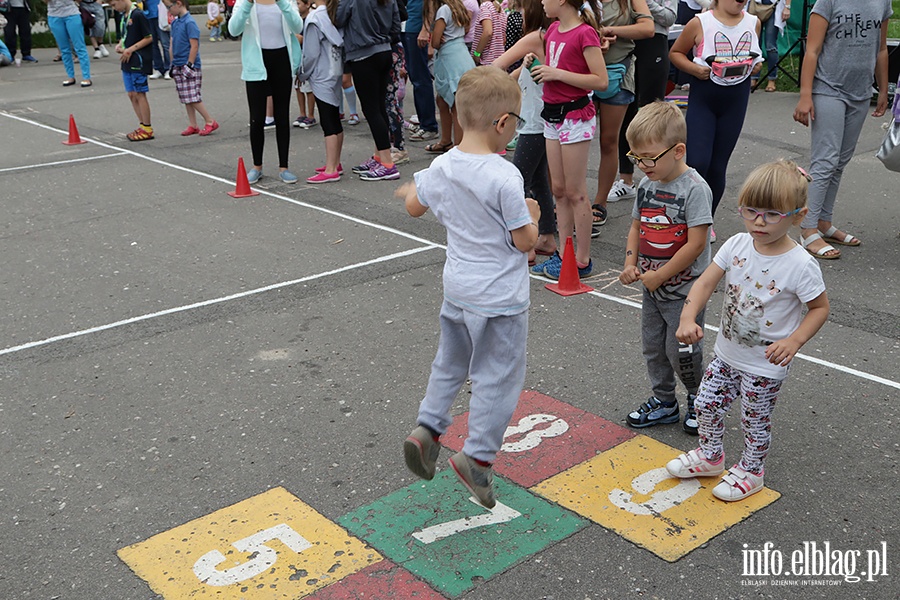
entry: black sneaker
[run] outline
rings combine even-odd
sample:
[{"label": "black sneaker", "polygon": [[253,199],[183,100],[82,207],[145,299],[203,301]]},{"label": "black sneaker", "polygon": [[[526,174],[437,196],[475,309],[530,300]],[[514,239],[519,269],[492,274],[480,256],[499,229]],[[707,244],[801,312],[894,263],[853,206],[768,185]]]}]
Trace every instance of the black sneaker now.
[{"label": "black sneaker", "polygon": [[655,397],[650,397],[647,401],[640,406],[637,410],[632,412],[627,415],[626,420],[629,425],[636,428],[640,428],[647,427],[658,424],[670,424],[679,422],[679,411],[677,402],[669,406],[663,404]]},{"label": "black sneaker", "polygon": [[694,402],[697,397],[693,394],[688,394],[687,403],[687,409],[684,421],[683,422],[683,430],[690,435],[698,435],[698,423],[694,406]]}]

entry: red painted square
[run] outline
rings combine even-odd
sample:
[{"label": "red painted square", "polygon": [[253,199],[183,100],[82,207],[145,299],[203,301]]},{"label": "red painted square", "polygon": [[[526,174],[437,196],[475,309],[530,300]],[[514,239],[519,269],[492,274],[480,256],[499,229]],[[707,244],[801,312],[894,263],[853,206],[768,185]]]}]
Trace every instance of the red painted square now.
[{"label": "red painted square", "polygon": [[[532,391],[523,391],[500,452],[494,464],[494,472],[525,487],[531,487],[637,435],[635,432],[548,396]],[[461,450],[466,436],[468,413],[456,417],[453,423],[441,440],[442,444],[456,451]]]},{"label": "red painted square", "polygon": [[446,600],[444,596],[438,593],[407,570],[387,560],[383,560],[338,581],[330,586],[321,589],[307,598],[314,600],[394,600],[398,598],[421,600]]}]

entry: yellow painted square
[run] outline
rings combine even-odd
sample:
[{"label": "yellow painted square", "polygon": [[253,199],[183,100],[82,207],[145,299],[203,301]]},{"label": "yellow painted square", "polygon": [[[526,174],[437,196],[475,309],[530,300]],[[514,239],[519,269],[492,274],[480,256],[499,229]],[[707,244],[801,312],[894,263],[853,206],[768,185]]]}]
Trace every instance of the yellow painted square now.
[{"label": "yellow painted square", "polygon": [[714,497],[710,491],[720,482],[720,476],[682,480],[670,477],[665,470],[665,464],[683,452],[644,436],[637,436],[535,486],[531,490],[618,533],[632,542],[672,563],[723,531],[779,498],[781,494],[767,488],[742,501],[724,502]]},{"label": "yellow painted square", "polygon": [[376,552],[321,515],[283,488],[278,487],[119,550],[118,556],[157,593],[167,599],[204,598],[252,600],[257,599],[302,598],[317,590],[382,559]]}]

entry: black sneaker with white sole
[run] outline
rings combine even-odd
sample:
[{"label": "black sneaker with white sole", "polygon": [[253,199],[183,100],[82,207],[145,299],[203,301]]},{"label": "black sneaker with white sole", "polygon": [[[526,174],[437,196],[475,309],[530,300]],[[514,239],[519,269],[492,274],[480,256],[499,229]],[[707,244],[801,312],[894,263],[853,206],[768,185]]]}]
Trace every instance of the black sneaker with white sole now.
[{"label": "black sneaker with white sole", "polygon": [[685,418],[683,422],[683,430],[690,435],[698,435],[698,422],[694,406],[696,395],[692,394],[688,394],[687,403],[687,408]]},{"label": "black sneaker with white sole", "polygon": [[658,424],[670,424],[679,422],[679,410],[677,402],[667,405],[662,403],[655,397],[651,397],[636,410],[627,415],[626,420],[629,425],[635,428],[643,428]]}]

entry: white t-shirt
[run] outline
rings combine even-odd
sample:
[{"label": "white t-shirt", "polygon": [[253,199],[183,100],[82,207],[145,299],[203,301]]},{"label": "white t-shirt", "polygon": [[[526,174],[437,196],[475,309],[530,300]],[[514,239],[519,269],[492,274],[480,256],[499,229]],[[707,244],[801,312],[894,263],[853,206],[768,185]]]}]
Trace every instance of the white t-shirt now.
[{"label": "white t-shirt", "polygon": [[465,37],[465,28],[456,23],[453,17],[451,8],[447,4],[442,4],[435,13],[435,22],[438,20],[443,20],[445,24],[442,43],[446,43],[454,39]]},{"label": "white t-shirt", "polygon": [[796,330],[803,318],[803,305],[825,292],[825,285],[818,262],[799,245],[784,254],[773,256],[762,255],[756,251],[750,233],[741,233],[730,238],[715,255],[714,262],[725,271],[726,291],[723,304],[721,324],[715,345],[715,354],[734,368],[757,375],[780,380],[786,377],[789,369],[769,362],[765,355],[766,348],[774,342],[786,338]]},{"label": "white t-shirt", "polygon": [[469,154],[454,148],[433,161],[430,167],[414,174],[419,202],[430,209],[447,231],[446,260],[443,273],[444,299],[463,309],[488,317],[514,315],[526,311],[529,305],[529,280],[526,254],[515,248],[510,232],[533,222],[525,202],[523,177],[515,166],[496,154],[484,155]]}]

